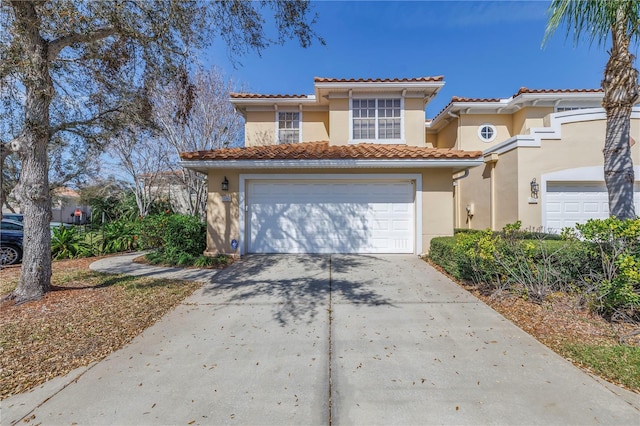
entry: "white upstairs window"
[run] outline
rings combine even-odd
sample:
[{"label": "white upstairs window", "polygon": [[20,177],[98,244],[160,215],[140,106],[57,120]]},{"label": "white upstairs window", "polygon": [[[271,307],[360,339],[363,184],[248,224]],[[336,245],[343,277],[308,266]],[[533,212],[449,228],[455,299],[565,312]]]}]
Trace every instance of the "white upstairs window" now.
[{"label": "white upstairs window", "polygon": [[371,98],[359,99],[355,98],[351,100],[352,128],[352,132],[351,136],[354,141],[372,141],[399,143],[402,138],[402,100],[399,98],[383,98],[377,99]]},{"label": "white upstairs window", "polygon": [[279,144],[288,144],[300,142],[300,112],[277,112],[277,138]]}]

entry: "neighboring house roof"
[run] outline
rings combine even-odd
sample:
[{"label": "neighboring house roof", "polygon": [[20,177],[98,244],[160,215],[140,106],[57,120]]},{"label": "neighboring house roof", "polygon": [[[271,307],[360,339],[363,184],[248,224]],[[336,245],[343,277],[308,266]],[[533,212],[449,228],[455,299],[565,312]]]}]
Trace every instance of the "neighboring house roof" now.
[{"label": "neighboring house roof", "polygon": [[71,188],[65,187],[57,187],[59,188],[55,188],[52,192],[52,195],[56,197],[78,198],[80,197],[79,193],[75,190]]},{"label": "neighboring house roof", "polygon": [[330,145],[327,141],[290,144],[255,146],[240,148],[227,148],[208,151],[186,152],[181,153],[182,165],[201,171],[211,168],[238,168],[247,167],[264,168],[285,167],[292,168],[315,167],[445,167],[464,168],[482,163],[482,152],[386,144],[374,144]]},{"label": "neighboring house roof", "polygon": [[599,102],[604,95],[603,89],[530,89],[522,86],[515,94],[508,98],[471,98],[454,96],[449,103],[430,120],[425,120],[425,125],[429,128],[436,128],[451,118],[451,114],[470,111],[481,112],[500,112],[504,110],[506,112],[512,112],[520,108],[525,105],[538,106],[554,106],[562,102],[568,103],[573,102]]}]

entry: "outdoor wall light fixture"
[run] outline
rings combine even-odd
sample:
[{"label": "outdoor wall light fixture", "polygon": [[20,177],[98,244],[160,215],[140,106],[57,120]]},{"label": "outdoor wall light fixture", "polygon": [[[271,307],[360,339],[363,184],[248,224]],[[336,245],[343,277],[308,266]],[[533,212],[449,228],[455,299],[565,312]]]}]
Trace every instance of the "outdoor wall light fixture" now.
[{"label": "outdoor wall light fixture", "polygon": [[222,191],[228,191],[229,189],[229,182],[226,176],[225,176],[223,181],[222,182],[221,187]]},{"label": "outdoor wall light fixture", "polygon": [[530,183],[531,197],[531,198],[536,199],[538,198],[539,190],[539,185],[534,177]]}]

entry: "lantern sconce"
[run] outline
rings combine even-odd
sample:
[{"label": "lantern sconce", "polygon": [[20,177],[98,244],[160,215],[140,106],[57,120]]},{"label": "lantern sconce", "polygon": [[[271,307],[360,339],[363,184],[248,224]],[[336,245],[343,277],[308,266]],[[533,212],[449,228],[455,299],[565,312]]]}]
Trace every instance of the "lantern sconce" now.
[{"label": "lantern sconce", "polygon": [[222,191],[228,191],[229,189],[229,182],[226,176],[225,175],[223,182],[222,180],[221,187]]},{"label": "lantern sconce", "polygon": [[533,178],[530,183],[530,202],[532,202],[537,203],[537,202],[539,195],[539,184],[536,180],[536,178]]}]

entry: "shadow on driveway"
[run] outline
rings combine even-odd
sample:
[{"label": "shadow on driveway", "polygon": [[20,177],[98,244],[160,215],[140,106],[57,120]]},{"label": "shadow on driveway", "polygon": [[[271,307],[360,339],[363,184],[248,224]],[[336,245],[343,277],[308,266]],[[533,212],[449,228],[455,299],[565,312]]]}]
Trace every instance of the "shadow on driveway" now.
[{"label": "shadow on driveway", "polygon": [[[339,261],[335,261],[331,255],[250,255],[215,275],[211,283],[204,287],[203,295],[208,296],[225,297],[224,304],[274,304],[274,319],[283,327],[292,322],[304,321],[310,324],[320,312],[330,308],[329,298],[332,293],[351,303],[369,306],[390,305],[390,300],[384,297],[376,291],[371,279],[360,279],[356,273],[350,275],[349,271],[354,271],[368,263],[368,256],[340,256]],[[340,280],[332,280],[332,274],[340,274]],[[382,259],[376,259],[379,265]]]}]

